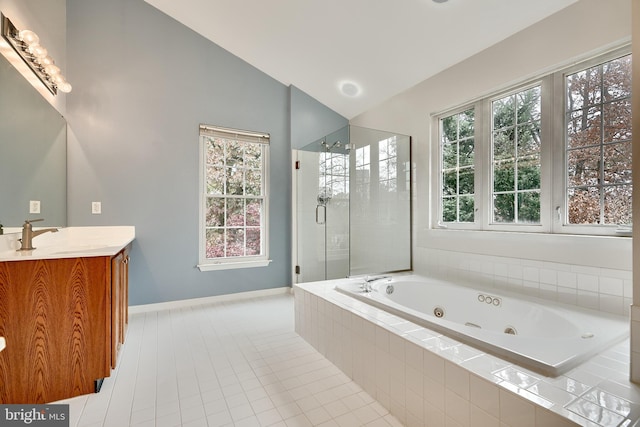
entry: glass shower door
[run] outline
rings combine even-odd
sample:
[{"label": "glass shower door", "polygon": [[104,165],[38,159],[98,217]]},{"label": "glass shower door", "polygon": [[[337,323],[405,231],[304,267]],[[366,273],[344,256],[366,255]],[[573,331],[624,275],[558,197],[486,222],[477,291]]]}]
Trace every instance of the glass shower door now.
[{"label": "glass shower door", "polygon": [[346,144],[336,138],[341,135],[340,131],[332,136],[328,136],[297,151],[296,190],[297,204],[297,283],[346,277],[349,275],[349,153]]}]

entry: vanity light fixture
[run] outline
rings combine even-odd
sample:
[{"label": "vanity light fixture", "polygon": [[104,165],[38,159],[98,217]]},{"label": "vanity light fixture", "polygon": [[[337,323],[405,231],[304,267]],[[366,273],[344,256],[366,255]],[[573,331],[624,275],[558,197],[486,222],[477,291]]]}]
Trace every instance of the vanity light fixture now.
[{"label": "vanity light fixture", "polygon": [[72,86],[69,84],[61,73],[59,68],[48,53],[47,49],[40,45],[40,40],[36,33],[30,30],[18,30],[8,18],[0,13],[2,36],[12,47],[54,96],[58,91],[68,93],[72,90]]}]

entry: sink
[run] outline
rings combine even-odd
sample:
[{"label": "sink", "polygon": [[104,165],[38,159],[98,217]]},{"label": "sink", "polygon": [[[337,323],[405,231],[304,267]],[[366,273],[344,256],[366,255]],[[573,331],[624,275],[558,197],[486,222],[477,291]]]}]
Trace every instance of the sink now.
[{"label": "sink", "polygon": [[135,228],[127,226],[100,226],[96,227],[72,227],[62,228],[56,233],[45,233],[37,236],[33,242],[34,250],[24,251],[17,251],[21,244],[17,240],[19,235],[15,234],[0,240],[0,262],[9,261],[16,261],[48,259],[86,257],[107,256],[115,255],[135,238]]},{"label": "sink", "polygon": [[52,254],[64,254],[83,253],[101,251],[109,247],[104,244],[87,244],[83,245],[75,245],[65,246],[59,250],[53,249],[51,251]]}]

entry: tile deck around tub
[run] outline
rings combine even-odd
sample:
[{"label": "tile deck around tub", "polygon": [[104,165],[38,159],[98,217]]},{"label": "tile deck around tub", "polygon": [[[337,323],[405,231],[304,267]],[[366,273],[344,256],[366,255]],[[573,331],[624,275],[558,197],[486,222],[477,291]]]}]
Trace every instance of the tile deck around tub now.
[{"label": "tile deck around tub", "polygon": [[[511,406],[528,403],[561,416],[575,424],[588,427],[607,426],[640,427],[640,387],[629,382],[629,338],[622,342],[600,353],[577,367],[558,377],[548,377],[526,369],[388,313],[338,292],[333,289],[337,281],[327,281],[301,284],[294,287],[295,291],[302,290],[305,298],[302,302],[296,293],[296,310],[299,304],[306,304],[304,308],[313,310],[305,296],[313,295],[331,303],[346,312],[368,321],[377,326],[375,334],[382,335],[388,330],[390,338],[383,348],[391,354],[403,346],[398,337],[429,351],[423,353],[425,358],[434,356],[444,360],[444,364],[435,361],[433,378],[441,377],[449,372],[460,375],[460,367],[465,369],[475,380],[470,383],[462,382],[463,386],[446,396],[447,402],[456,403],[457,397],[462,399],[457,405],[464,405],[464,399],[473,402],[472,394],[482,401],[484,394],[475,389],[485,387],[488,394],[497,392],[486,385],[496,385],[502,402],[512,399]],[[502,420],[510,415],[497,408],[491,420]],[[541,415],[531,415],[532,426],[545,425]],[[464,420],[450,419],[447,413],[447,420],[465,426]],[[531,405],[524,405],[521,413],[524,418]],[[311,303],[319,313],[322,309],[318,301]],[[482,416],[490,415],[489,405],[483,408]],[[305,322],[296,312],[296,322]],[[429,381],[430,374],[425,372],[424,382]],[[399,416],[400,420],[409,424],[409,419]],[[405,397],[408,406],[410,390]],[[471,404],[471,411],[479,409]],[[429,393],[426,384],[423,392]],[[445,387],[445,394],[451,390]],[[529,425],[527,420],[521,425]],[[425,370],[428,365],[425,359]]]}]

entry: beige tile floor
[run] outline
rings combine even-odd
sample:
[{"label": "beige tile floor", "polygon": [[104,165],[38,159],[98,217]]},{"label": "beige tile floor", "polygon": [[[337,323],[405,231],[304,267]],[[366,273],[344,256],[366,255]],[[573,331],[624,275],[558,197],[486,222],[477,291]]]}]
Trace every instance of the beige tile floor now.
[{"label": "beige tile floor", "polygon": [[100,393],[82,396],[60,402],[70,404],[70,426],[81,427],[107,426],[112,427],[135,426],[139,427],[262,426],[288,427],[301,426],[351,427],[362,426],[378,427],[401,426],[397,419],[294,332],[293,298],[290,294],[238,301],[195,306],[131,315],[126,344],[122,350],[118,367],[104,383]]}]

